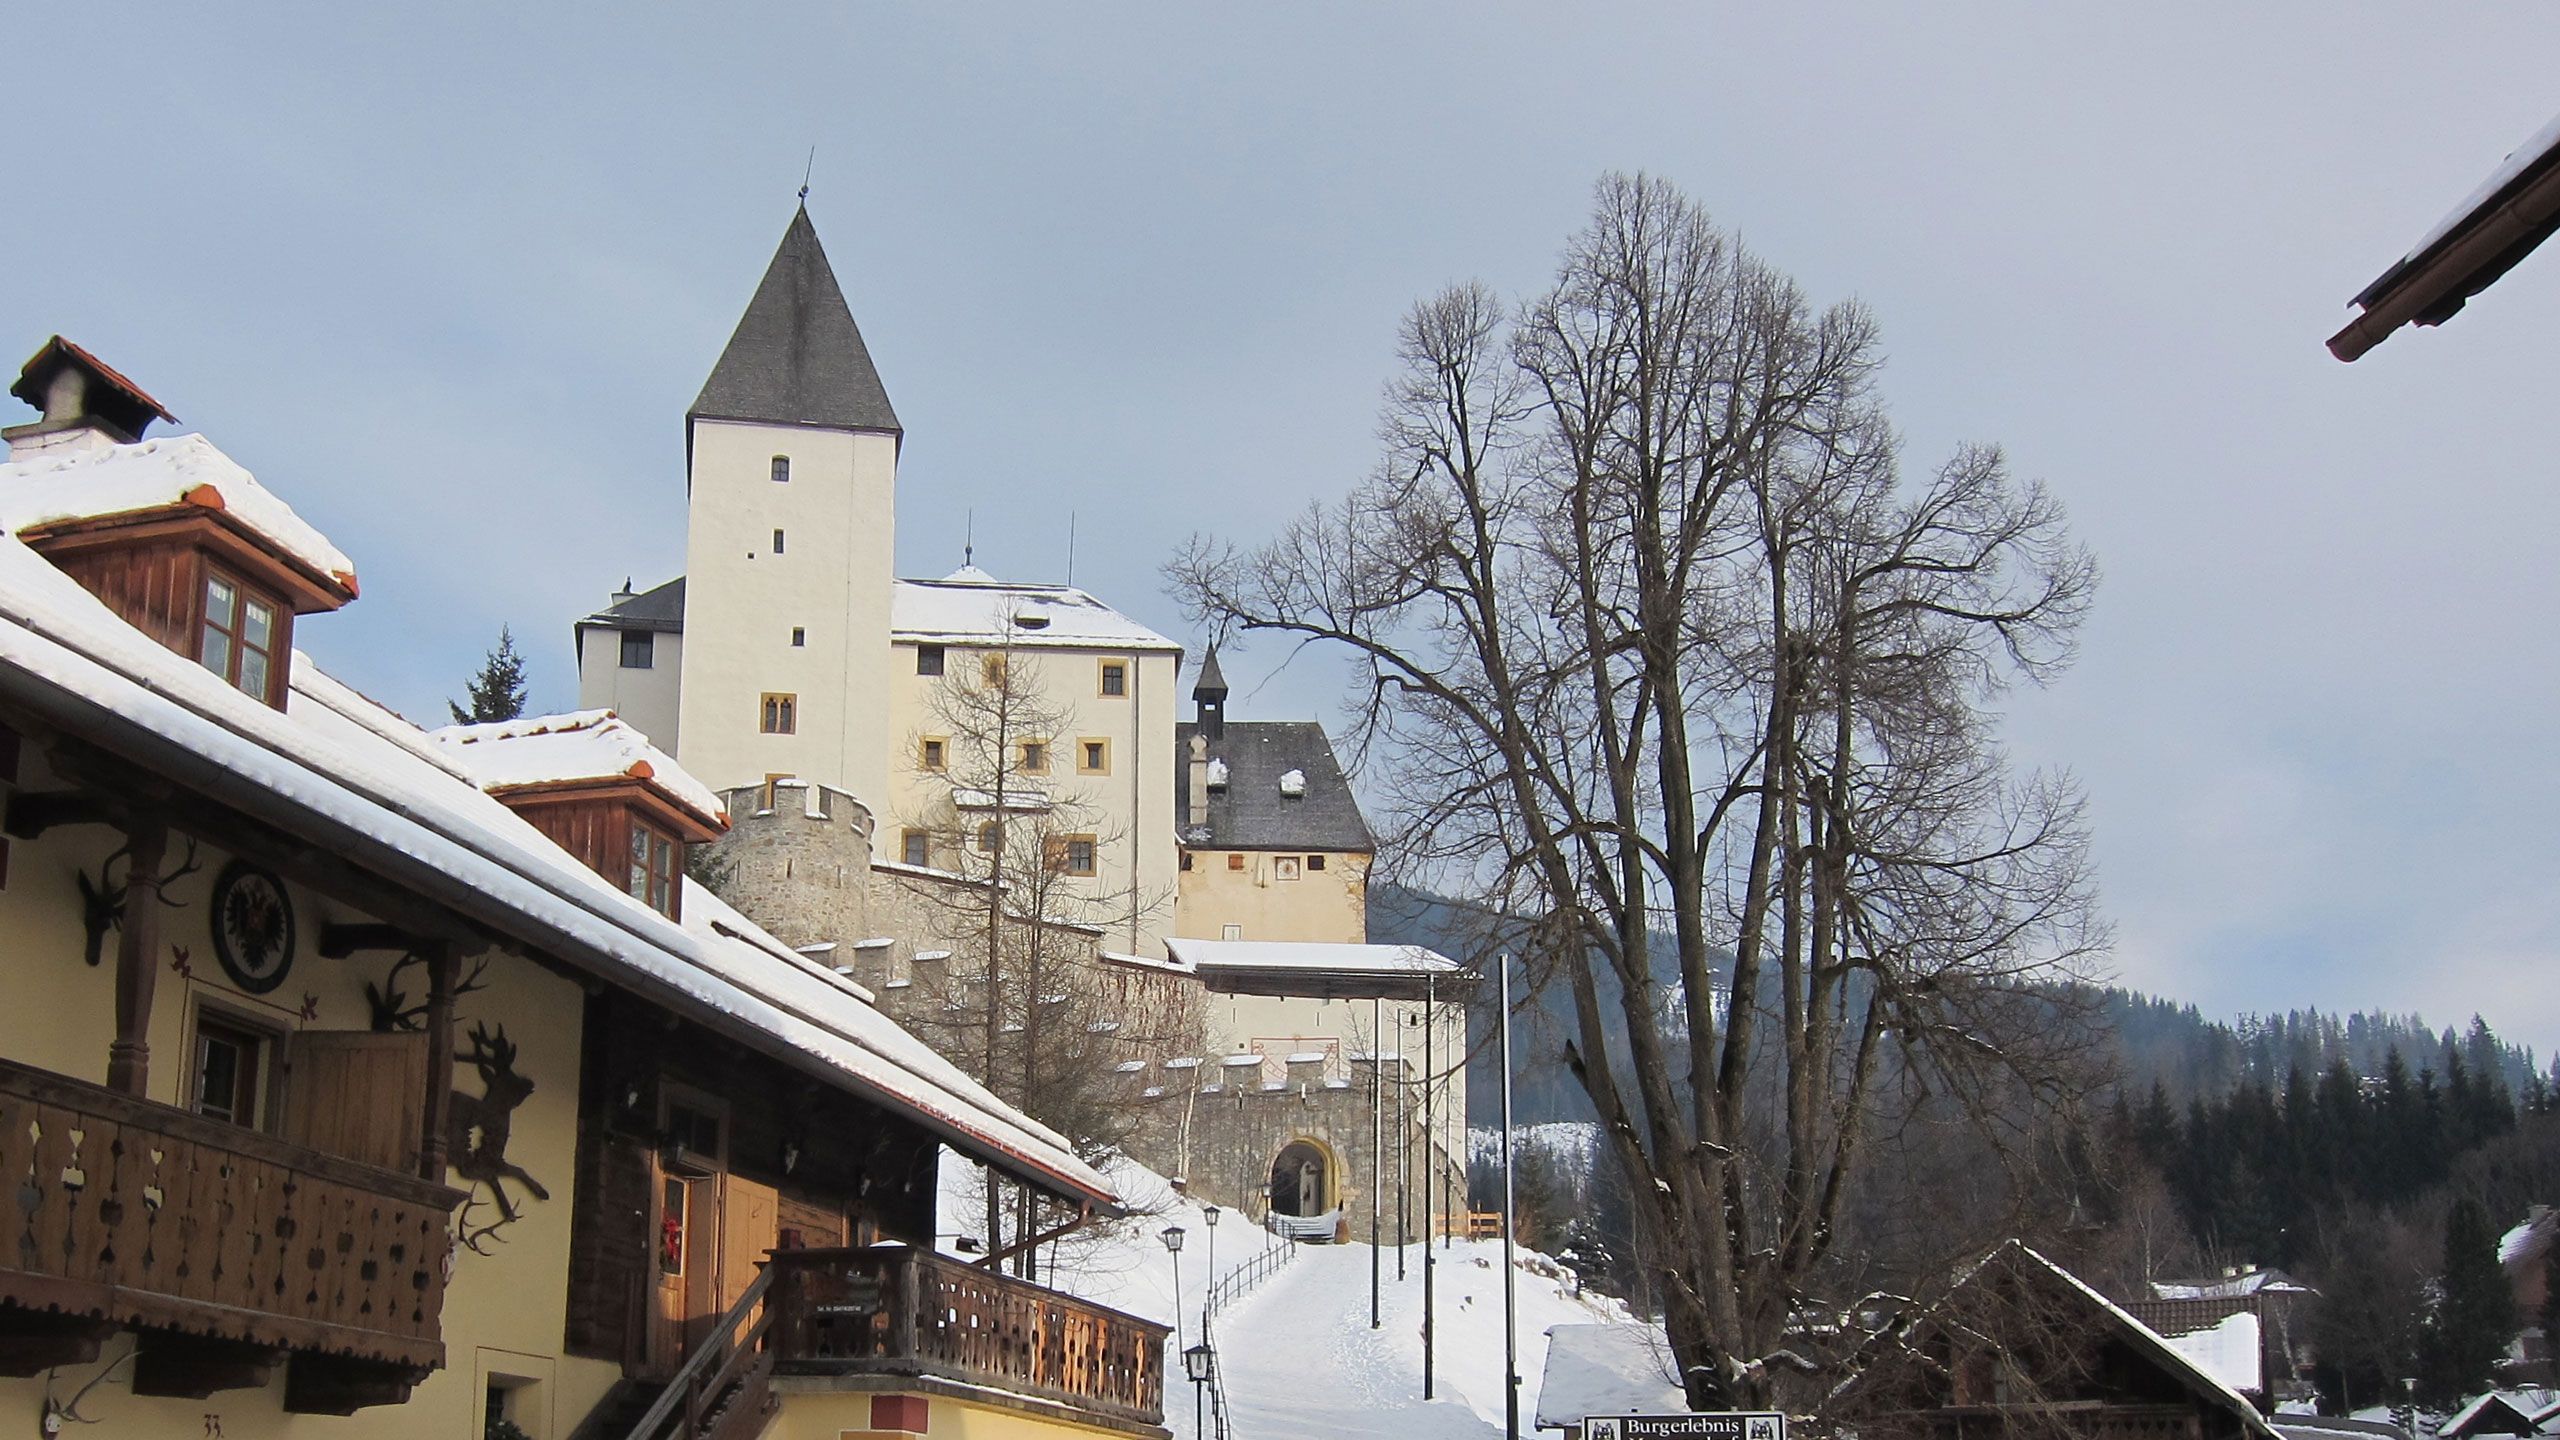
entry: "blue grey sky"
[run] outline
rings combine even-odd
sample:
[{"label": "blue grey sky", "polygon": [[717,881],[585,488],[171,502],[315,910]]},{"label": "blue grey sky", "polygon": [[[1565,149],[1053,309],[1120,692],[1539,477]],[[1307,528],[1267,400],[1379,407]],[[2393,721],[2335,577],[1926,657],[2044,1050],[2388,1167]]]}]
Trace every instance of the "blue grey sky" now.
[{"label": "blue grey sky", "polygon": [[[1365,470],[1396,320],[1411,301],[1460,277],[1523,296],[1539,286],[1606,168],[1667,175],[1823,300],[1859,296],[1878,312],[1892,361],[1884,380],[1917,463],[1987,438],[2063,495],[2107,575],[2080,667],[2011,713],[2022,757],[2075,770],[2092,791],[2120,979],[2206,1008],[2388,1007],[2560,1049],[2560,855],[2548,418],[2560,378],[2560,247],[2525,264],[2442,331],[2404,332],[2352,367],[2323,352],[2349,298],[2554,112],[2560,8],[2519,5],[1158,6],[626,5],[23,7],[0,25],[17,139],[0,243],[0,341],[26,354],[57,330],[99,351],[277,488],[358,559],[366,598],[301,636],[324,665],[425,722],[507,623],[531,652],[538,706],[574,703],[568,627],[625,577],[655,584],[682,564],[682,418],[789,218],[809,146],[818,147],[811,209],[906,426],[898,550],[909,574],[951,569],[973,511],[980,563],[1012,578],[1060,578],[1073,516],[1076,580],[1178,636],[1157,567],[1196,528],[1252,540]],[[1230,664],[1245,713],[1310,713],[1332,703],[1336,667],[1250,652]]]}]

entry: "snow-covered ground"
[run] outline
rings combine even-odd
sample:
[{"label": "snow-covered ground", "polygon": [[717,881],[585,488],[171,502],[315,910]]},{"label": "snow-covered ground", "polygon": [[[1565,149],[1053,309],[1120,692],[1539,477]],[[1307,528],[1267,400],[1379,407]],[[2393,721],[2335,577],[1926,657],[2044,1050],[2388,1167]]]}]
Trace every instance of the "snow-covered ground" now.
[{"label": "snow-covered ground", "polygon": [[[1434,1252],[1437,1318],[1435,1400],[1421,1401],[1422,1245],[1405,1249],[1406,1279],[1397,1281],[1395,1247],[1381,1253],[1381,1328],[1369,1327],[1370,1248],[1365,1245],[1306,1245],[1282,1271],[1214,1319],[1213,1329],[1238,1440],[1320,1435],[1388,1440],[1482,1440],[1501,1433],[1504,1415],[1500,1243],[1460,1241]],[[1158,1237],[1169,1224],[1183,1226],[1181,1345],[1196,1342],[1209,1264],[1204,1211],[1153,1172],[1122,1160],[1104,1168],[1134,1212],[1128,1219],[1094,1227],[1064,1243],[1043,1284],[1168,1324],[1174,1312],[1175,1261]],[[1516,1257],[1522,1429],[1534,1414],[1550,1325],[1626,1322],[1625,1307],[1607,1297],[1574,1295],[1571,1273],[1544,1256],[1523,1251]],[[983,1204],[974,1169],[945,1156],[942,1183],[942,1248],[953,1252],[956,1234],[976,1234]],[[1216,1269],[1222,1275],[1277,1241],[1230,1211],[1217,1228]],[[1178,1440],[1189,1440],[1193,1406],[1177,1354],[1167,1353],[1166,1421]]]}]

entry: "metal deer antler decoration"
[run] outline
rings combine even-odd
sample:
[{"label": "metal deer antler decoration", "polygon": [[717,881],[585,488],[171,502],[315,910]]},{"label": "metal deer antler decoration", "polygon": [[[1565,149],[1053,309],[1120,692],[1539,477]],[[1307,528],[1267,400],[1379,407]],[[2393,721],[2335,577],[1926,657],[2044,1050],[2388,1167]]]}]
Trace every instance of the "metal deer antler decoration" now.
[{"label": "metal deer antler decoration", "polygon": [[[101,965],[106,934],[120,928],[131,886],[130,865],[132,846],[129,842],[102,860],[98,877],[93,881],[85,871],[74,871],[82,902],[82,921],[86,936],[84,960],[91,967]],[[183,902],[168,899],[167,888],[176,881],[202,868],[195,840],[187,840],[185,859],[173,870],[157,878],[152,888],[162,904],[170,908],[183,908]],[[110,881],[110,875],[119,860],[127,861],[128,874],[122,879]]]},{"label": "metal deer antler decoration", "polygon": [[459,1241],[476,1253],[488,1254],[487,1244],[500,1228],[520,1218],[517,1201],[506,1188],[511,1179],[536,1199],[549,1200],[548,1190],[520,1166],[506,1159],[512,1113],[535,1089],[533,1081],[515,1072],[516,1044],[508,1040],[502,1024],[493,1033],[486,1024],[475,1024],[468,1039],[470,1048],[455,1058],[474,1067],[483,1083],[483,1094],[478,1097],[452,1092],[448,1138],[452,1169],[486,1192],[499,1217],[483,1226],[472,1223],[471,1212],[481,1201],[476,1193],[457,1216]]}]

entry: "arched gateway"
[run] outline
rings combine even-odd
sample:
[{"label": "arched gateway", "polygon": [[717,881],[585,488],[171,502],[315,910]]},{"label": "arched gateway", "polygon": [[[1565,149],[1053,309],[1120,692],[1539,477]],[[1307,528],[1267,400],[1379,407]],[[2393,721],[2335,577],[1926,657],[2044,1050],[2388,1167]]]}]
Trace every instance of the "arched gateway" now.
[{"label": "arched gateway", "polygon": [[1284,1147],[1274,1161],[1270,1178],[1270,1213],[1286,1216],[1310,1217],[1324,1214],[1329,1209],[1334,1179],[1328,1157],[1322,1148],[1309,1140],[1296,1140]]}]

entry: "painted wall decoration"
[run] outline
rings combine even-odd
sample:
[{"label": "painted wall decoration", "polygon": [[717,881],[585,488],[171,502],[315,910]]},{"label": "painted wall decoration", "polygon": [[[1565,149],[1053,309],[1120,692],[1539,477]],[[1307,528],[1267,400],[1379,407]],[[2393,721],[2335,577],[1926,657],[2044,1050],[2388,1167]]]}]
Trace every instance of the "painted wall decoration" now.
[{"label": "painted wall decoration", "polygon": [[271,873],[235,859],[218,874],[213,891],[212,936],[217,959],[230,979],[245,992],[264,995],[282,984],[292,965],[296,938],[295,916],[282,881]]},{"label": "painted wall decoration", "polygon": [[[511,1180],[533,1198],[548,1201],[548,1189],[506,1156],[513,1112],[535,1091],[534,1081],[516,1072],[517,1045],[506,1037],[505,1027],[477,1023],[468,1037],[470,1048],[455,1058],[474,1067],[484,1092],[476,1097],[455,1090],[451,1096],[448,1140],[451,1170],[473,1183],[473,1194],[456,1215],[458,1240],[476,1253],[489,1254],[488,1245],[502,1228],[520,1218],[519,1200],[507,1188]],[[484,1204],[495,1208],[496,1217],[483,1224],[474,1221],[474,1211]]]},{"label": "painted wall decoration", "polygon": [[[369,1010],[371,1029],[381,1033],[424,1030],[430,1003],[426,997],[425,957],[411,952],[392,964],[379,984],[368,980],[363,986]],[[489,959],[485,954],[475,959],[469,971],[460,977],[452,992],[456,1003],[464,996],[486,988]],[[416,981],[420,987],[414,1000],[408,990],[401,988],[403,972],[413,966],[423,967]]]}]

